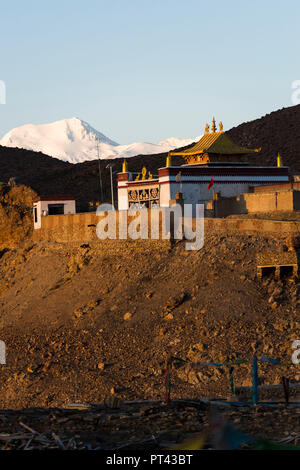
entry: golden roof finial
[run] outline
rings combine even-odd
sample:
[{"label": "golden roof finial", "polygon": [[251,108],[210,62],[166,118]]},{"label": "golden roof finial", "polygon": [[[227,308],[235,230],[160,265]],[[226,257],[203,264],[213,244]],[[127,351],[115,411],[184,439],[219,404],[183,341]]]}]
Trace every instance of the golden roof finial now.
[{"label": "golden roof finial", "polygon": [[277,158],[277,167],[281,167],[282,165],[282,161],[280,153],[278,153]]},{"label": "golden roof finial", "polygon": [[210,124],[206,124],[205,128],[205,132],[206,134],[209,133],[210,128],[209,125]]},{"label": "golden roof finial", "polygon": [[211,126],[212,133],[215,133],[216,131],[216,126],[215,119],[213,116],[212,123],[212,128]]},{"label": "golden roof finial", "polygon": [[171,155],[168,154],[166,160],[166,167],[171,167]]},{"label": "golden roof finial", "polygon": [[142,172],[142,180],[145,180],[146,178],[147,170],[145,166],[142,168],[141,174]]},{"label": "golden roof finial", "polygon": [[124,159],[122,166],[122,171],[123,173],[127,173],[128,171],[128,165],[126,159]]},{"label": "golden roof finial", "polygon": [[223,125],[222,120],[219,124],[219,131],[222,132],[223,132]]}]

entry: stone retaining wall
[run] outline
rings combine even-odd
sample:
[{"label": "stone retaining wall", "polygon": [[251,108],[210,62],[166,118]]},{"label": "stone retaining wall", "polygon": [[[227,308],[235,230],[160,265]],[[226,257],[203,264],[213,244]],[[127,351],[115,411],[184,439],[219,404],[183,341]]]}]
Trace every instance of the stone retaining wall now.
[{"label": "stone retaining wall", "polygon": [[[216,217],[225,217],[231,214],[247,214],[263,212],[265,213],[272,212],[293,211],[300,210],[300,190],[272,191],[268,192],[266,188],[265,192],[244,193],[239,196],[228,198],[217,195],[214,201],[215,211]],[[212,202],[211,200],[207,207],[212,209]]]},{"label": "stone retaining wall", "polygon": [[[100,241],[96,233],[96,226],[102,217],[97,216],[96,213],[82,213],[70,215],[58,215],[43,217],[42,222],[42,228],[34,231],[33,237],[35,241],[80,242],[87,242]],[[291,235],[300,235],[300,222],[286,221],[280,221],[257,219],[234,219],[212,218],[206,218],[204,221],[204,227],[205,237],[209,234],[244,233],[250,234],[286,236]],[[159,240],[151,240],[152,243],[156,243],[162,240],[161,231],[161,221],[160,219],[159,236]],[[149,239],[151,234],[150,229],[150,211],[148,211],[148,233]],[[119,212],[116,210],[117,224],[118,228]],[[128,216],[128,223],[132,222],[133,218]],[[193,228],[195,229],[196,222],[193,218]],[[126,240],[120,240],[125,243]]]}]

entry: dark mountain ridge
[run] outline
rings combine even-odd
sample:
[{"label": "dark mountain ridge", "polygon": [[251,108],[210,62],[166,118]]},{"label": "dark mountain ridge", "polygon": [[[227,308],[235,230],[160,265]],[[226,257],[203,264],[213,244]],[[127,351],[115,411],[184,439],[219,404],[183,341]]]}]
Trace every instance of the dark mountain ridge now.
[{"label": "dark mountain ridge", "polygon": [[[43,154],[23,149],[0,146],[0,181],[8,181],[10,177],[16,177],[18,181],[30,187],[39,194],[49,195],[54,194],[74,194],[78,202],[78,210],[87,210],[89,201],[100,201],[99,165],[97,160],[75,164],[71,164]],[[256,120],[244,123],[229,130],[228,134],[238,144],[251,148],[261,148],[261,152],[250,156],[252,164],[264,166],[276,165],[276,158],[279,151],[281,153],[283,164],[289,166],[292,174],[300,174],[300,104],[275,111]],[[152,155],[139,155],[128,159],[129,171],[139,172],[144,164],[155,176],[159,167],[165,166],[166,153]],[[101,166],[104,200],[109,202],[111,198],[110,187],[110,178],[108,165],[112,163],[114,174],[114,190],[116,194],[116,174],[121,170],[122,158],[110,160],[101,160]],[[172,164],[181,165],[183,161],[181,157],[172,157]]]}]

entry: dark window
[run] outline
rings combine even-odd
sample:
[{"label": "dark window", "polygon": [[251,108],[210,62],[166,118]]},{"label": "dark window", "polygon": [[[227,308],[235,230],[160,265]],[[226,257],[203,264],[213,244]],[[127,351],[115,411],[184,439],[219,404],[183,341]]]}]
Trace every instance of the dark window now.
[{"label": "dark window", "polygon": [[49,204],[48,207],[48,215],[55,215],[64,214],[64,204],[52,204],[54,205]]},{"label": "dark window", "polygon": [[37,213],[37,209],[38,208],[34,207],[34,221],[36,224],[38,220]]}]

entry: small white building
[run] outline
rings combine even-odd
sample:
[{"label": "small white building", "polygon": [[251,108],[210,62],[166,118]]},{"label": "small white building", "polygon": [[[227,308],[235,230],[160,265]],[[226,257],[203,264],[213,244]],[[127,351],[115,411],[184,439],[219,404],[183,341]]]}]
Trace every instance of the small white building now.
[{"label": "small white building", "polygon": [[74,196],[69,195],[65,195],[59,196],[56,195],[52,196],[39,196],[33,200],[33,209],[34,229],[40,229],[42,225],[42,217],[45,216],[71,214],[76,214],[76,202]]}]

